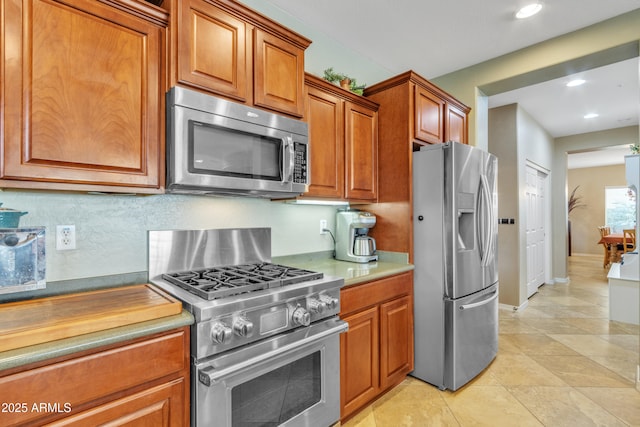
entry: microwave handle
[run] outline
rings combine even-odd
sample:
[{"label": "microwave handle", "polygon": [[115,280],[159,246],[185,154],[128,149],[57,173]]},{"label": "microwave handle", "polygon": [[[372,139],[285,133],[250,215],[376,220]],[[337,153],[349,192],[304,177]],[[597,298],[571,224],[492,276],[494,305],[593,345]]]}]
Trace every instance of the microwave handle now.
[{"label": "microwave handle", "polygon": [[285,183],[292,182],[292,177],[295,165],[295,152],[294,147],[293,138],[289,136],[283,138],[283,177],[282,182]]}]

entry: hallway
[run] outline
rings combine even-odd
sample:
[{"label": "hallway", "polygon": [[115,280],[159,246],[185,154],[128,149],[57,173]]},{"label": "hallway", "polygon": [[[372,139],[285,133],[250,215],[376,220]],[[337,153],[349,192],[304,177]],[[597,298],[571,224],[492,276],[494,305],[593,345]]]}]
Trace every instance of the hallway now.
[{"label": "hallway", "polygon": [[501,309],[499,315],[499,354],[489,367],[474,380],[456,392],[443,391],[410,377],[343,425],[347,427],[446,426],[549,426],[640,426],[640,385],[636,389],[635,378],[639,357],[639,342],[640,326],[608,321],[608,285],[600,256],[575,256],[569,258],[570,284],[543,285],[529,301],[529,306],[520,313]]}]

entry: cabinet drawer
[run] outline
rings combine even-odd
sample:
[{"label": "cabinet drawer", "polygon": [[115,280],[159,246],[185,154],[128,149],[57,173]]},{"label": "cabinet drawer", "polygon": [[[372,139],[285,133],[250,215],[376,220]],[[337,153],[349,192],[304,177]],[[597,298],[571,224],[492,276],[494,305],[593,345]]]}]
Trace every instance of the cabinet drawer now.
[{"label": "cabinet drawer", "polygon": [[107,424],[111,426],[179,426],[184,424],[184,413],[187,409],[183,401],[185,382],[183,377],[175,380],[100,406],[46,425],[47,427],[72,426],[94,426]]},{"label": "cabinet drawer", "polygon": [[341,290],[341,317],[348,314],[380,303],[400,296],[413,294],[413,272],[408,272],[363,284],[350,287]]},{"label": "cabinet drawer", "polygon": [[70,408],[72,415],[75,408],[92,401],[177,372],[187,368],[188,360],[186,350],[188,343],[187,328],[179,331],[104,351],[20,372],[0,378],[0,390],[11,390],[9,401],[23,405],[25,412],[0,413],[0,425],[11,425],[26,422],[50,413],[42,413],[31,409],[42,403],[56,405],[63,409]]}]

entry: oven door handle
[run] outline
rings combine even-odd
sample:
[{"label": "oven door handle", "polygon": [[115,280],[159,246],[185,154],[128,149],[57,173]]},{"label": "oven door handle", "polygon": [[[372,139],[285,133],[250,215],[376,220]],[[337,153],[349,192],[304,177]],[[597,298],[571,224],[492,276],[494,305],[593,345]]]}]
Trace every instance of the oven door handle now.
[{"label": "oven door handle", "polygon": [[198,378],[201,383],[209,387],[214,384],[238,372],[258,364],[310,343],[317,341],[334,334],[338,334],[348,329],[348,323],[341,321],[331,322],[330,325],[318,332],[298,340],[293,341],[273,350],[252,358],[246,359],[239,363],[224,368],[218,369],[212,366],[206,367],[198,370]]}]

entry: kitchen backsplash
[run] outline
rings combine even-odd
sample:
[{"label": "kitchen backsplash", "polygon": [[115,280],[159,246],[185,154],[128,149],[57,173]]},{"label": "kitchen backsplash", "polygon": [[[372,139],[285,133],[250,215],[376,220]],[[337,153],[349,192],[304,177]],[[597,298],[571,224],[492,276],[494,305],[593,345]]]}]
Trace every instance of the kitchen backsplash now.
[{"label": "kitchen backsplash", "polygon": [[[147,271],[147,229],[191,229],[253,227],[270,227],[272,231],[272,256],[278,256],[332,250],[333,243],[329,234],[319,235],[319,221],[326,218],[329,229],[334,230],[336,207],[322,206],[294,205],[260,199],[173,195],[137,196],[39,192],[7,190],[0,192],[0,201],[3,207],[22,210],[29,213],[21,218],[20,226],[46,226],[47,283],[99,276],[106,276]],[[57,225],[76,225],[76,250],[58,251],[55,246],[55,231]]]}]

